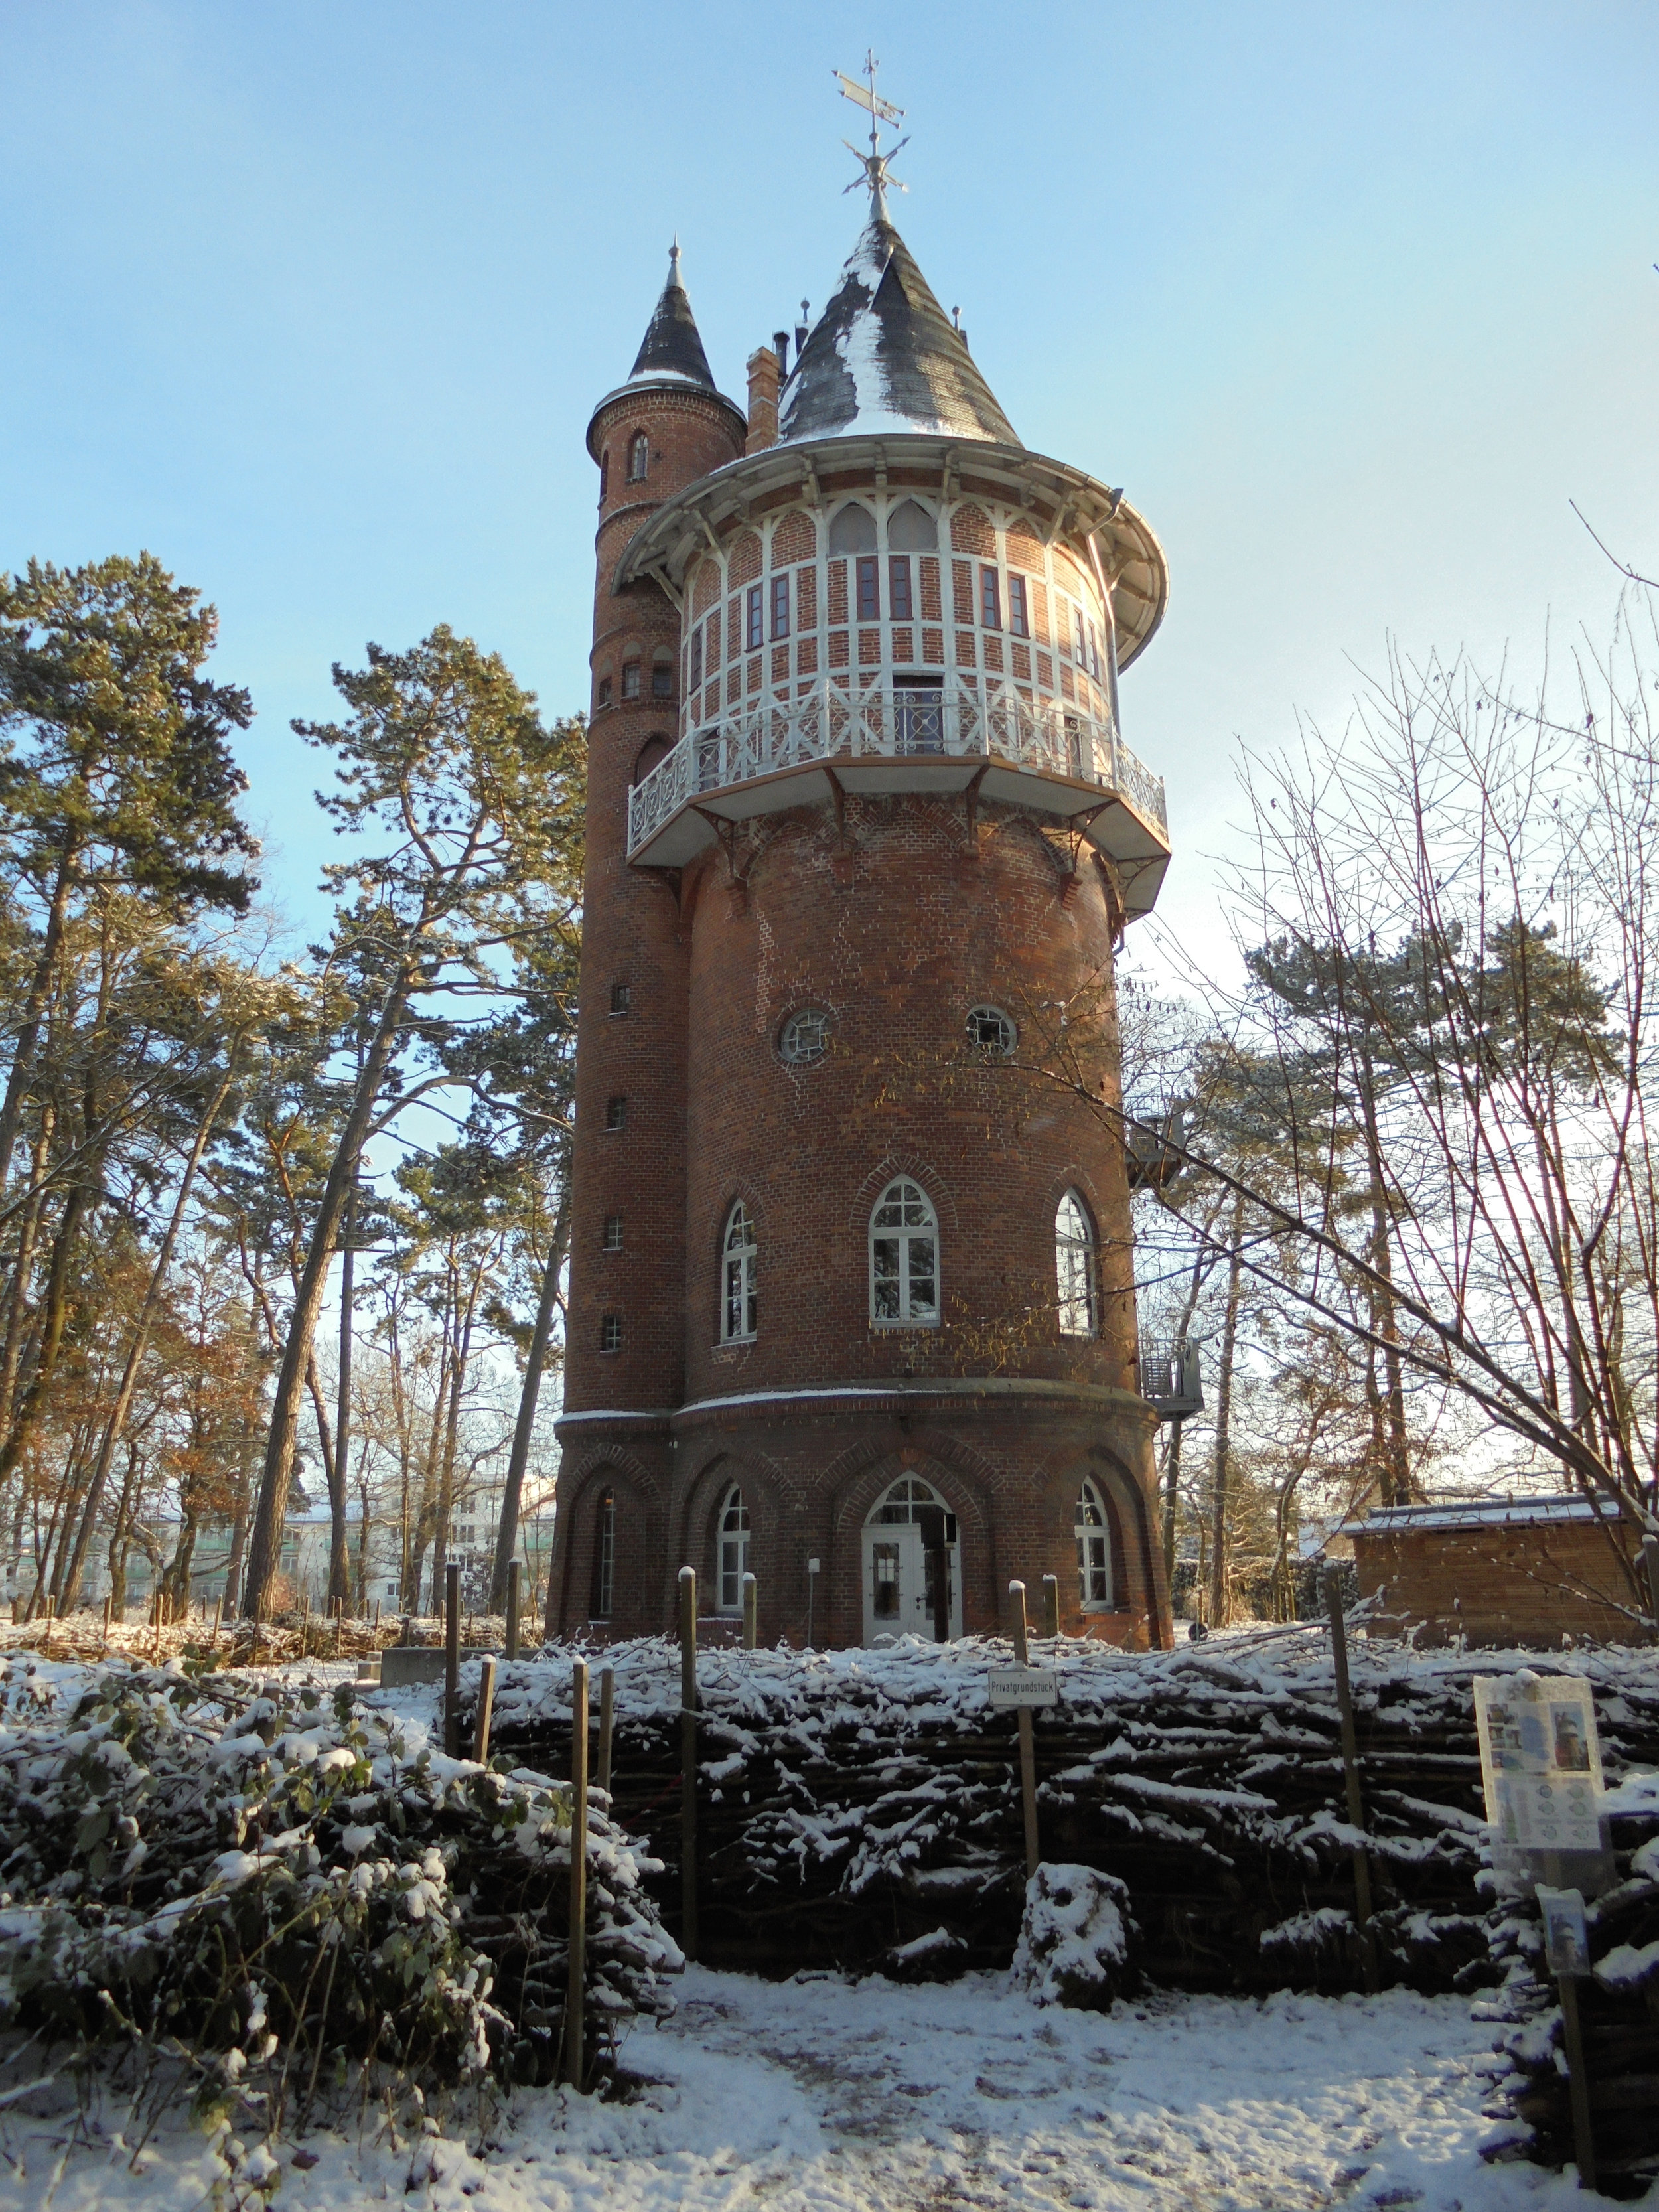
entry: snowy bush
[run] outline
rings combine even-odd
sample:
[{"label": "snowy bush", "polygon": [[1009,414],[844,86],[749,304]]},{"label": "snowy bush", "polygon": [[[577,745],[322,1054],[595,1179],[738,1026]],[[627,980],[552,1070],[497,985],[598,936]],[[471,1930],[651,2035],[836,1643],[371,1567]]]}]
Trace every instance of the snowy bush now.
[{"label": "snowy bush", "polygon": [[[541,1776],[446,1759],[416,1728],[357,1704],[354,1693],[165,1668],[53,1667],[0,1663],[0,2021],[94,2042],[142,2038],[191,2057],[204,2097],[239,2091],[259,2068],[290,2089],[357,2061],[378,2061],[416,2079],[548,2078],[557,2066],[563,2019],[570,1824],[568,1795]],[[602,2068],[627,2020],[670,2009],[663,1978],[683,1964],[641,1886],[643,1862],[601,1813],[590,1821],[586,2002],[589,2048]]]},{"label": "snowy bush", "polygon": [[1134,1923],[1129,1911],[1129,1892],[1121,1881],[1085,1866],[1041,1863],[1027,1883],[1024,1916],[1011,1972],[1013,1983],[1038,2003],[1103,2010],[1138,1983],[1129,1954]]}]

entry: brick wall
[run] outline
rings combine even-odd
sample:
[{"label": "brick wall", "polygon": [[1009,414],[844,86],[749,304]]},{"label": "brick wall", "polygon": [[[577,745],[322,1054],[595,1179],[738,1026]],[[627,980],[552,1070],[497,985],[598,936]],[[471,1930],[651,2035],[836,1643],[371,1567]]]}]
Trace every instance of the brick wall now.
[{"label": "brick wall", "polygon": [[1615,1557],[1607,1531],[1591,1522],[1565,1522],[1354,1536],[1357,1576],[1362,1598],[1385,1589],[1382,1609],[1389,1624],[1401,1629],[1420,1622],[1419,1643],[1442,1644],[1462,1632],[1473,1644],[1559,1650],[1564,1634],[1619,1642],[1644,1641],[1639,1627],[1620,1607],[1633,1604],[1632,1584],[1619,1562],[1630,1557],[1620,1531],[1621,1553]]}]

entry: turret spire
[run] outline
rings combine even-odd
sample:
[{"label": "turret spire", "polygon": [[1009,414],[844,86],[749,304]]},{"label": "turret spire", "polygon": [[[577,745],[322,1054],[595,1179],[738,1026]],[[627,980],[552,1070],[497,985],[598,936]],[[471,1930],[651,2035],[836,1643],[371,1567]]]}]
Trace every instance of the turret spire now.
[{"label": "turret spire", "polygon": [[629,381],[644,377],[678,376],[713,391],[714,380],[682,276],[680,249],[677,234],[671,247],[667,279],[633,367]]}]

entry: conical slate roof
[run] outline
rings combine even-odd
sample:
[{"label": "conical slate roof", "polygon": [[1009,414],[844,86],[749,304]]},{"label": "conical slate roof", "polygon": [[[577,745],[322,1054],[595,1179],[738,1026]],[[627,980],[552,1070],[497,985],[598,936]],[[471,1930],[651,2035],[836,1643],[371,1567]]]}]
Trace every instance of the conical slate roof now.
[{"label": "conical slate roof", "polygon": [[713,391],[715,386],[680,270],[680,252],[677,241],[672,248],[668,276],[630,374],[629,381],[665,375],[682,377]]},{"label": "conical slate roof", "polygon": [[863,434],[922,432],[1016,445],[1021,443],[898,233],[878,204],[844,269],[840,283],[804,347],[781,398],[780,443]]}]

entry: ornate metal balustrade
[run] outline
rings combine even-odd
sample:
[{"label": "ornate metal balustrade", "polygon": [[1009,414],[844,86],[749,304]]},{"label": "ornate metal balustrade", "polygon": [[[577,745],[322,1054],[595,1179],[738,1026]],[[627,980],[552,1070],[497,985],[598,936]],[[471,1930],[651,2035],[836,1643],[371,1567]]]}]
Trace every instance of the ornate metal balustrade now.
[{"label": "ornate metal balustrade", "polygon": [[825,684],[805,697],[734,712],[714,727],[687,734],[629,795],[629,852],[635,855],[682,808],[755,779],[837,760],[990,761],[1054,781],[1088,785],[1128,804],[1168,851],[1164,787],[1125,744],[1111,724],[1050,703],[1035,704],[1007,694],[988,699],[963,689],[873,690],[853,695]]}]

